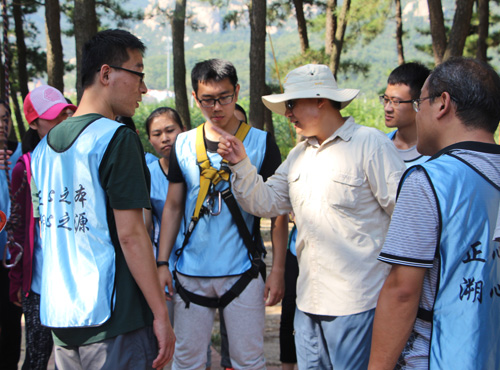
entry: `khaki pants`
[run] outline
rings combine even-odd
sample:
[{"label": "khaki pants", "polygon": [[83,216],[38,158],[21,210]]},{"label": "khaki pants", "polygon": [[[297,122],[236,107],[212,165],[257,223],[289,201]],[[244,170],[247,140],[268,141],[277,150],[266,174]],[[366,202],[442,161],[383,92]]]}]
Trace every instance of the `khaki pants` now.
[{"label": "khaki pants", "polygon": [[118,369],[123,370],[152,369],[152,363],[158,353],[158,348],[156,339],[154,335],[152,327],[146,327],[96,343],[75,347],[67,347],[55,346],[55,359],[57,368],[61,370],[114,370]]}]

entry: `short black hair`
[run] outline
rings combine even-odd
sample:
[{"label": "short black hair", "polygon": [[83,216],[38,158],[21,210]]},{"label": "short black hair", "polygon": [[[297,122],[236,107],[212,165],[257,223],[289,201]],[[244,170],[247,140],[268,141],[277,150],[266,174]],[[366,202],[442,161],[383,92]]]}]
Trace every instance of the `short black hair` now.
[{"label": "short black hair", "polygon": [[120,123],[121,123],[130,128],[135,132],[137,132],[137,129],[134,121],[132,117],[122,116],[117,116],[115,120]]},{"label": "short black hair", "polygon": [[93,84],[96,75],[103,64],[114,65],[119,67],[123,65],[129,58],[128,50],[139,50],[143,55],[147,47],[137,38],[128,31],[117,29],[109,29],[98,33],[83,46],[81,71],[82,77],[82,87],[84,89]]},{"label": "short black hair", "polygon": [[218,82],[228,78],[235,89],[238,82],[237,72],[233,64],[228,61],[220,59],[210,59],[197,63],[193,68],[191,74],[192,88],[196,94],[198,90],[198,83],[212,80],[213,81]]},{"label": "short black hair", "polygon": [[145,122],[145,128],[147,133],[148,139],[150,136],[150,127],[154,119],[162,115],[166,115],[171,119],[177,124],[178,124],[181,129],[183,129],[183,124],[180,116],[176,110],[172,108],[168,107],[160,107],[156,109],[148,116],[148,117]]},{"label": "short black hair", "polygon": [[248,120],[246,112],[244,108],[240,105],[236,103],[235,106],[235,110],[237,110],[243,114],[245,120],[243,121],[246,123],[248,123]]},{"label": "short black hair", "polygon": [[474,59],[459,57],[449,59],[436,67],[429,77],[427,87],[431,103],[444,92],[449,93],[452,101],[456,108],[456,115],[462,122],[466,126],[476,129],[482,129],[493,134],[496,130],[500,120],[500,78],[490,65],[484,62]]},{"label": "short black hair", "polygon": [[389,76],[387,81],[388,85],[394,85],[403,84],[409,86],[411,98],[415,99],[419,98],[421,89],[430,73],[430,71],[427,67],[420,63],[414,62],[403,64],[394,69]]}]

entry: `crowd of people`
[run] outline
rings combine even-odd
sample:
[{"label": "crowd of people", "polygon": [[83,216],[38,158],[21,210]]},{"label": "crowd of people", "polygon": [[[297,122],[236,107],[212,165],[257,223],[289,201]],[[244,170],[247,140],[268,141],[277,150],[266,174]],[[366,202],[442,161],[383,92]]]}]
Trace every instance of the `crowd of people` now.
[{"label": "crowd of people", "polygon": [[[261,97],[266,108],[289,119],[302,139],[283,161],[272,135],[248,125],[245,111],[237,104],[240,87],[235,67],[227,60],[211,59],[198,62],[191,71],[193,97],[206,122],[187,132],[177,111],[165,106],[152,111],[145,123],[146,134],[158,157],[145,153],[131,118],[147,90],[144,80],[144,43],[126,30],[102,30],[83,47],[82,77],[83,95],[76,108],[56,88],[43,85],[32,90],[22,106],[29,128],[21,144],[7,140],[12,124],[8,102],[0,101],[2,153],[15,197],[9,198],[8,176],[0,176],[0,209],[9,214],[7,229],[0,236],[7,266],[1,265],[0,369],[18,369],[21,313],[25,313],[26,353],[23,369],[45,369],[53,351],[57,369],[161,369],[173,359],[172,370],[211,368],[211,335],[216,313],[220,314],[223,368],[258,370],[267,368],[264,356],[265,308],[283,301],[280,340],[282,369],[449,369],[500,369],[500,219],[500,148],[493,139],[500,120],[500,78],[490,65],[473,59],[452,58],[431,70],[418,63],[406,63],[392,70],[385,91],[380,98],[387,127],[396,129],[386,135],[342,115],[340,111],[356,98],[360,90],[340,88],[327,65],[307,64],[289,72],[283,85],[284,92]],[[266,253],[260,233],[260,217],[271,218],[272,264],[268,277],[263,259]],[[295,224],[289,236],[290,217]]]}]

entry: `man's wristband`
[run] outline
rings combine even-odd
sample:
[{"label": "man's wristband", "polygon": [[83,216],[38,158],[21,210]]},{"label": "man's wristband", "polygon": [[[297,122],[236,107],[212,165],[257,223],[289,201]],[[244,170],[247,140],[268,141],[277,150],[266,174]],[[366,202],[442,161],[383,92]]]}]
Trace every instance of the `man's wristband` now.
[{"label": "man's wristband", "polygon": [[158,267],[163,266],[167,266],[167,267],[169,266],[169,262],[167,261],[156,261],[157,268]]}]

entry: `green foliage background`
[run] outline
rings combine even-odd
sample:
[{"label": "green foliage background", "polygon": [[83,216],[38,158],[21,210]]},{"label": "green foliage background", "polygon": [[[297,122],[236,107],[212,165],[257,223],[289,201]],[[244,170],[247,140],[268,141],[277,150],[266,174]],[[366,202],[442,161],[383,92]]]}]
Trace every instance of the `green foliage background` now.
[{"label": "green foliage background", "polygon": [[[384,132],[390,131],[385,127],[383,109],[377,98],[366,98],[362,96],[356,99],[347,107],[341,112],[345,116],[353,116],[357,123],[367,126],[376,128]],[[273,114],[273,121],[275,129],[275,136],[283,161],[296,143],[296,136],[294,128],[284,116]],[[174,106],[174,100],[170,99],[161,103],[149,104],[141,104],[133,118],[137,128],[138,128],[140,137],[145,150],[156,155],[154,150],[148,140],[144,124],[149,114],[155,109],[161,106]],[[193,128],[204,122],[205,120],[197,106],[190,109]],[[248,98],[242,98],[238,102],[241,106],[248,111],[249,102]]]}]

